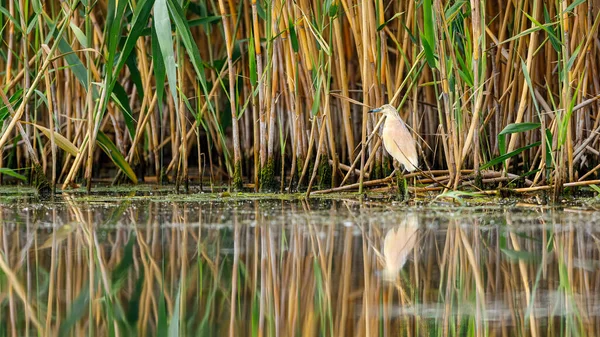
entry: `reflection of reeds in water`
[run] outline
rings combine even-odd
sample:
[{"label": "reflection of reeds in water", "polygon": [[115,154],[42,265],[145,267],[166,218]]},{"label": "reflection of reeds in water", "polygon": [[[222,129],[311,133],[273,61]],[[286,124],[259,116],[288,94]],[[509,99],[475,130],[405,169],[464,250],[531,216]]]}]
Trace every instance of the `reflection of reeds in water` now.
[{"label": "reflection of reeds in water", "polygon": [[[67,195],[55,211],[34,207],[3,206],[0,211],[0,326],[3,335],[141,336],[173,334],[195,336],[424,336],[496,336],[597,335],[600,324],[598,250],[595,229],[599,221],[596,214],[555,212],[550,210],[474,211],[452,215],[436,209],[423,213],[396,213],[373,206],[333,202],[324,207],[304,202],[245,202],[233,206],[216,203],[190,204],[157,202],[114,205],[107,200],[87,204]],[[399,276],[393,283],[383,281],[379,256],[382,241],[386,273]]]}]

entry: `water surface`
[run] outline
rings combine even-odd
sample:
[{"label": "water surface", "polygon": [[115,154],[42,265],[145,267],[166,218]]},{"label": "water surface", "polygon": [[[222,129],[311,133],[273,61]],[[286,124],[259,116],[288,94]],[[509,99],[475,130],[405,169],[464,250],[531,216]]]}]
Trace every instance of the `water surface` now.
[{"label": "water surface", "polygon": [[132,192],[86,194],[65,192],[52,200],[38,201],[27,191],[0,193],[0,336],[66,335],[123,336],[468,336],[568,336],[600,335],[600,232],[600,213],[588,206],[554,208],[497,201],[479,206],[458,207],[453,203],[418,203],[410,207],[386,200],[271,199],[244,197],[220,197],[216,194],[173,195],[149,188]]}]

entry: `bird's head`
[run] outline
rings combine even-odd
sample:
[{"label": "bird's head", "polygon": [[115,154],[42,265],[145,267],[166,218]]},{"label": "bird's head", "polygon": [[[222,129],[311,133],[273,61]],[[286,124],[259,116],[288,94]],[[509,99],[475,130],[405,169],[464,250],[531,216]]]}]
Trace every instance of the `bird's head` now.
[{"label": "bird's head", "polygon": [[390,104],[386,104],[382,106],[381,107],[370,110],[369,109],[369,113],[381,113],[385,116],[388,117],[397,116],[398,114],[397,110],[391,105]]}]

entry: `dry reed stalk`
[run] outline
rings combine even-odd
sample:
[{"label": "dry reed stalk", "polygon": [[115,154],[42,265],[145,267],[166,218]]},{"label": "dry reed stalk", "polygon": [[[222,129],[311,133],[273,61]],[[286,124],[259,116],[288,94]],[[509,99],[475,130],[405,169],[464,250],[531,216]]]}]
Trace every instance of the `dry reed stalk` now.
[{"label": "dry reed stalk", "polygon": [[[345,51],[343,44],[343,38],[341,26],[342,17],[338,17],[332,20],[335,39],[335,46],[338,56],[336,59],[338,63],[337,71],[335,72],[338,76],[338,80],[341,86],[341,95],[344,97],[349,97],[348,74],[347,72]],[[350,105],[348,101],[342,99],[341,102],[343,124],[346,143],[348,154],[348,161],[353,163],[354,157],[355,143],[354,138],[354,134],[351,122]],[[337,0],[331,5],[336,6],[340,5]]]},{"label": "dry reed stalk", "polygon": [[[233,52],[233,42],[231,30],[227,13],[224,2],[224,0],[219,0],[219,7],[222,18],[225,37],[225,41],[227,52],[227,58],[229,78],[229,97],[232,120],[232,133],[234,153],[234,162],[233,183],[234,189],[240,189],[242,184],[241,159],[241,151],[239,135],[239,129],[237,113],[236,96],[235,86],[236,76],[236,68],[234,68],[232,56]],[[231,15],[235,16],[234,11]]]},{"label": "dry reed stalk", "polygon": [[[54,119],[56,115],[55,108],[55,95],[52,94],[53,87],[50,82],[50,76],[47,68],[44,75],[45,79],[46,95],[48,102],[48,109],[49,113],[48,117],[50,129],[50,141],[52,162],[51,171],[51,190],[53,194],[55,192],[56,182],[57,160],[57,146],[55,140],[55,133],[56,129],[55,126]],[[39,30],[42,31],[41,21],[37,24],[40,26]],[[56,69],[56,61],[54,65]]]},{"label": "dry reed stalk", "polygon": [[367,80],[369,74],[368,61],[372,61],[372,55],[371,55],[368,47],[369,35],[369,19],[368,14],[369,2],[364,0],[361,4],[359,13],[361,13],[360,29],[362,46],[361,61],[361,75],[363,83],[362,87],[363,95],[363,102],[365,105],[362,109],[362,120],[361,143],[362,151],[360,157],[361,164],[360,169],[361,173],[359,179],[359,193],[362,193],[363,187],[365,167],[366,150],[367,120],[368,119],[367,108],[369,104],[370,88],[370,84]]},{"label": "dry reed stalk", "polygon": [[[254,121],[259,123],[260,157],[260,165],[261,171],[265,167],[267,159],[266,137],[265,104],[264,74],[261,44],[261,34],[257,8],[257,0],[251,0],[253,27],[252,35],[255,44],[254,49],[257,66],[258,82],[258,109],[259,121]],[[259,179],[263,179],[261,175],[259,175]]]},{"label": "dry reed stalk", "polygon": [[319,133],[319,138],[316,146],[317,148],[313,170],[307,189],[307,196],[310,196],[313,184],[319,170],[319,168],[323,156],[322,152],[324,151],[324,142],[326,131],[326,126],[325,117],[321,117],[321,125]]}]

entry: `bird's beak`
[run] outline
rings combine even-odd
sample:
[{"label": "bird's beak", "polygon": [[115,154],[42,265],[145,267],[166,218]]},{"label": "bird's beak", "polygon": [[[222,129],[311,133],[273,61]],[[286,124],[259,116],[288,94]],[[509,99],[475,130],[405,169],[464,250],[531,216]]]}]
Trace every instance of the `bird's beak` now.
[{"label": "bird's beak", "polygon": [[379,112],[383,109],[381,108],[377,108],[367,111],[370,113],[374,113]]}]

